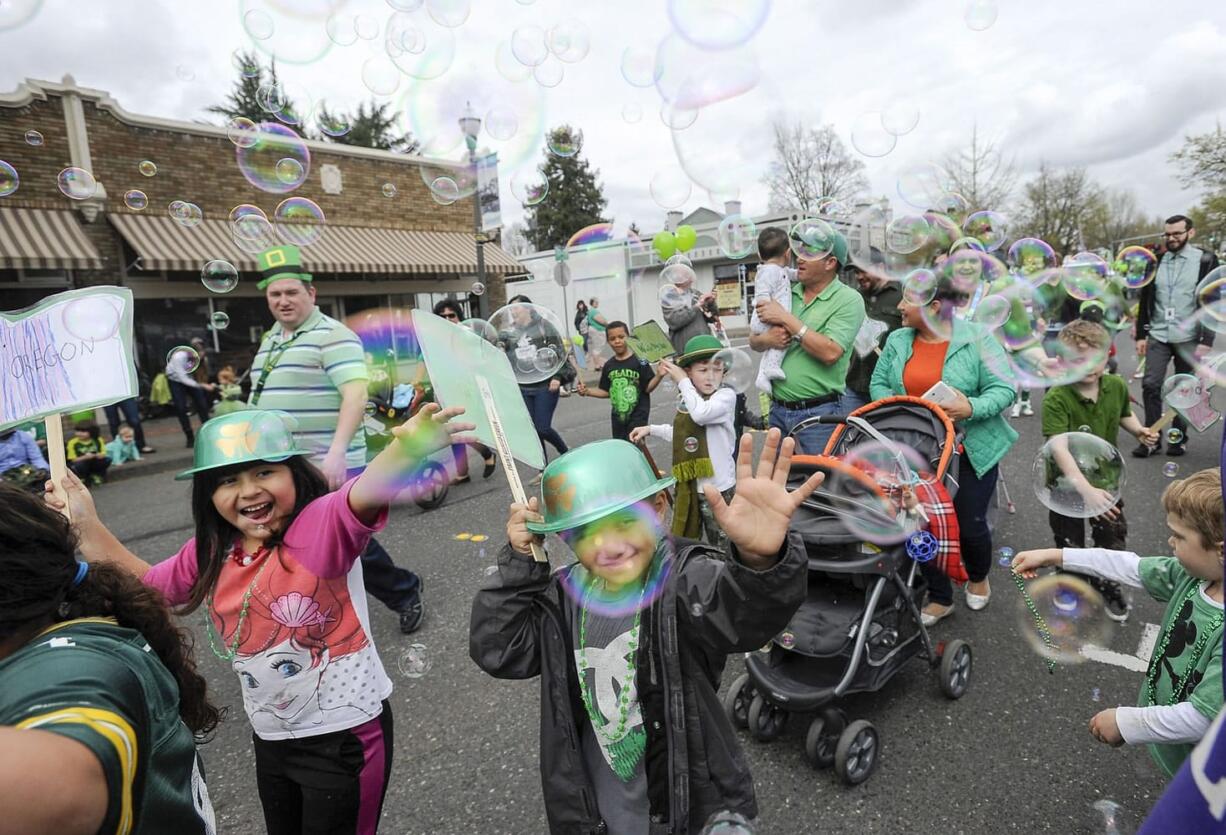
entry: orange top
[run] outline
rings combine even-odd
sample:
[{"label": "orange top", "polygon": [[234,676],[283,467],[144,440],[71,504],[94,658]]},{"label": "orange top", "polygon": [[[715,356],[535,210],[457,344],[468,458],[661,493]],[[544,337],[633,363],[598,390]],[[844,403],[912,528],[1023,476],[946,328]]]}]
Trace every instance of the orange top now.
[{"label": "orange top", "polygon": [[949,345],[948,341],[929,343],[916,338],[913,342],[912,355],[903,368],[903,385],[907,394],[919,398],[941,379],[944,361]]}]

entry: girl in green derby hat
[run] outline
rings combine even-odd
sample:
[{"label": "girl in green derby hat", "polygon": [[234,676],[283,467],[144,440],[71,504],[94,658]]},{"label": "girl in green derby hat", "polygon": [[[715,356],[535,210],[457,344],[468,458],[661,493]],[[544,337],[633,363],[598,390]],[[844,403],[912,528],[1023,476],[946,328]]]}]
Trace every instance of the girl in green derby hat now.
[{"label": "girl in green derby hat", "polygon": [[[727,654],[756,650],[785,627],[805,596],[808,561],[801,538],[787,531],[792,514],[822,481],[818,473],[790,493],[786,486],[795,442],[771,429],[755,472],[750,435],[742,438],[738,456],[736,493],[730,505],[708,484],[705,495],[732,543],[726,551],[662,533],[670,478],[660,477],[631,443],[613,439],[586,445],[553,460],[543,472],[544,514],[536,497],[511,507],[507,527],[509,541],[499,554],[497,575],[475,597],[471,616],[470,655],[481,668],[497,678],[524,679],[541,676],[540,757],[546,812],[551,833],[699,832],[710,815],[729,809],[752,818],[757,814],[752,781],[732,728],[716,693]],[[579,561],[555,572],[530,554],[548,532],[557,532]]]},{"label": "girl in green derby hat", "polygon": [[458,434],[474,427],[449,421],[464,410],[429,404],[407,423],[393,429],[395,439],[358,475],[334,493],[294,440],[288,414],[259,410],[241,411],[215,418],[202,425],[195,447],[194,466],[175,477],[191,480],[195,536],[170,558],[151,566],[131,553],[101,524],[88,491],[75,476],[64,480],[73,519],[81,531],[80,551],[88,561],[113,565],[139,577],[185,615],[204,604],[209,646],[239,677],[245,710],[255,733],[256,775],[268,833],[278,835],[308,831],[375,833],[391,767],[392,721],[388,698],[393,688],[373,644],[371,629],[363,595],[360,556],[373,534],[385,524],[390,498],[403,490],[423,457],[469,438]]}]

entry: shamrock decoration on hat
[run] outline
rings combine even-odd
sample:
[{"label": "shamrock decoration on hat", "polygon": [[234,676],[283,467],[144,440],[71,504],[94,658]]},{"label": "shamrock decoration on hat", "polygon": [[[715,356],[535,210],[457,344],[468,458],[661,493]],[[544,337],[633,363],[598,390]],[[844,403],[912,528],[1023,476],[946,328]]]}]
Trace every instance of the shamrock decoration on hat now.
[{"label": "shamrock decoration on hat", "polygon": [[303,271],[300,252],[297,246],[286,245],[271,248],[258,254],[258,261],[262,276],[261,280],[257,283],[257,288],[262,291],[272,282],[281,279],[292,278],[307,282],[312,282],[312,275]]}]

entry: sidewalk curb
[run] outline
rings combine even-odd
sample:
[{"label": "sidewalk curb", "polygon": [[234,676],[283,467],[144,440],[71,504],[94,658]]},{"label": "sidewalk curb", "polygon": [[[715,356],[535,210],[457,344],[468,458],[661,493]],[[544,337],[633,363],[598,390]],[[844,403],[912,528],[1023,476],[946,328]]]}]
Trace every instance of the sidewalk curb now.
[{"label": "sidewalk curb", "polygon": [[167,456],[163,458],[143,458],[140,464],[136,466],[129,464],[119,466],[108,470],[106,477],[106,484],[118,482],[147,475],[154,475],[176,470],[190,468],[192,458]]}]

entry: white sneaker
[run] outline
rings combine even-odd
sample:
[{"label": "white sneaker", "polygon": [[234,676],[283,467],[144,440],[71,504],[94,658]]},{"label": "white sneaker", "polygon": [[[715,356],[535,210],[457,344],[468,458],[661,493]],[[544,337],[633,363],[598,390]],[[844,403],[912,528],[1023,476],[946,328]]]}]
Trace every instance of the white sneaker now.
[{"label": "white sneaker", "polygon": [[1012,407],[1010,414],[1012,418],[1018,418],[1020,415],[1021,406],[1020,402],[1016,402]]},{"label": "white sneaker", "polygon": [[981,611],[988,605],[991,595],[990,584],[986,594],[981,595],[972,593],[968,590],[966,593],[966,603],[969,610],[976,611]]},{"label": "white sneaker", "polygon": [[1021,405],[1021,411],[1022,415],[1027,416],[1034,416],[1034,411],[1030,401],[1023,401]]}]

